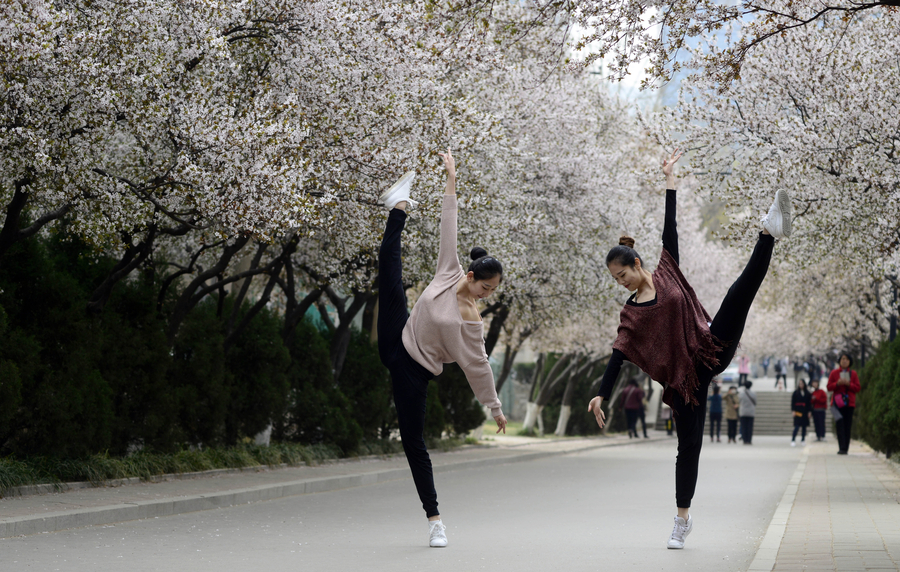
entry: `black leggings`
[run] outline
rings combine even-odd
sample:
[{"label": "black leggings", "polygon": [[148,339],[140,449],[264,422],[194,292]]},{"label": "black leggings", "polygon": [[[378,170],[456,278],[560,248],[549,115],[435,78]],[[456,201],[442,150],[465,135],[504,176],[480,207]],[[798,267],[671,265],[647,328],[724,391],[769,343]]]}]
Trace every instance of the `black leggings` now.
[{"label": "black leggings", "polygon": [[727,419],[728,433],[728,439],[731,441],[736,441],[737,431],[738,419]]},{"label": "black leggings", "polygon": [[849,449],[851,438],[854,407],[847,406],[839,408],[842,417],[841,420],[836,421],[836,428],[835,426],[840,451],[847,452]]},{"label": "black leggings", "polygon": [[389,214],[379,254],[379,280],[378,345],[380,358],[391,374],[394,401],[397,412],[402,443],[418,493],[427,517],[439,515],[437,497],[434,485],[432,465],[423,436],[428,382],[435,377],[432,373],[414,360],[407,352],[402,341],[402,332],[409,317],[405,292],[402,282],[401,235],[407,215],[403,210],[392,209]]},{"label": "black leggings", "polygon": [[712,413],[712,411],[709,415],[710,421],[710,438],[720,438],[721,429],[722,413]]},{"label": "black leggings", "polygon": [[761,233],[749,260],[742,273],[730,288],[710,326],[711,333],[727,345],[716,354],[719,364],[714,370],[701,365],[696,370],[700,382],[694,393],[699,405],[686,404],[679,393],[673,392],[673,412],[675,416],[678,441],[678,452],[676,462],[676,505],[680,508],[689,508],[695,491],[701,446],[703,441],[708,388],[713,378],[727,367],[733,359],[753,300],[767,272],[774,245],[774,237]]}]

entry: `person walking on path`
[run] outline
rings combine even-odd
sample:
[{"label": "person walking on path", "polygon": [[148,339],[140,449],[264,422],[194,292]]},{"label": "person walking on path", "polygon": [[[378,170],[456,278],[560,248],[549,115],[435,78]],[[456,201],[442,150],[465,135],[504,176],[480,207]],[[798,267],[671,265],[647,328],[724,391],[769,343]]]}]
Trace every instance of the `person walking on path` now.
[{"label": "person walking on path", "polygon": [[675,211],[676,201],[674,166],[681,155],[677,150],[662,164],[667,183],[662,253],[656,270],[651,274],[634,248],[634,240],[624,236],[606,257],[607,266],[615,281],[633,293],[620,312],[620,322],[612,353],[597,395],[590,402],[588,408],[601,428],[606,424],[602,403],[609,398],[623,361],[627,359],[665,387],[662,399],[673,408],[678,442],[676,465],[676,523],[668,541],[668,548],[681,549],[693,525],[689,510],[695,490],[706,415],[706,400],[709,384],[733,360],[753,300],[767,272],[776,239],[789,236],[791,229],[791,202],[786,192],[779,190],[765,218],[756,245],[744,270],[727,292],[715,317],[711,319],[680,270]]},{"label": "person walking on path", "polygon": [[458,362],[464,372],[478,400],[490,409],[499,431],[505,432],[507,421],[501,410],[483,341],[483,323],[477,307],[478,300],[488,296],[499,286],[502,278],[502,265],[478,246],[472,250],[472,262],[464,273],[457,257],[457,200],[455,192],[455,162],[449,150],[442,156],[447,176],[440,227],[440,246],[435,277],[422,293],[410,315],[402,279],[401,234],[407,217],[406,208],[410,204],[409,189],[414,172],[408,173],[378,199],[390,211],[379,253],[379,285],[378,346],[380,359],[390,372],[394,399],[402,443],[418,494],[429,522],[430,547],[447,546],[446,530],[439,513],[431,462],[423,436],[428,382],[441,373],[444,363]]},{"label": "person walking on path", "polygon": [[752,435],[755,418],[755,409],[757,402],[756,394],[751,389],[753,383],[749,381],[741,390],[739,394],[739,411],[741,430],[741,437],[744,445],[752,445]]},{"label": "person walking on path", "polygon": [[856,371],[849,369],[852,365],[852,359],[847,353],[840,355],[839,366],[830,373],[827,385],[827,390],[832,393],[832,406],[837,409],[839,415],[835,415],[837,437],[839,445],[838,454],[847,454],[851,437],[853,414],[856,402],[856,395],[860,390],[860,384]]},{"label": "person walking on path", "polygon": [[793,416],[793,425],[794,425],[791,443],[791,446],[796,446],[796,438],[798,431],[802,430],[801,435],[801,445],[805,444],[806,431],[809,424],[809,416],[812,410],[811,394],[807,389],[805,381],[801,378],[798,382],[798,388],[793,392],[791,402],[791,408]]},{"label": "person walking on path", "polygon": [[744,384],[748,379],[750,372],[750,362],[749,358],[745,355],[741,355],[738,360],[738,368],[739,378],[738,385],[740,386]]},{"label": "person walking on path", "polygon": [[713,394],[708,397],[708,404],[710,424],[710,432],[711,442],[720,442],[721,425],[723,409],[723,399],[720,393],[720,388],[717,383],[713,383],[712,388]]},{"label": "person walking on path", "polygon": [[817,441],[821,441],[825,439],[825,424],[827,404],[827,393],[819,387],[819,381],[814,379],[811,383],[811,396],[812,414]]},{"label": "person walking on path", "polygon": [[[644,392],[640,387],[636,378],[631,378],[626,386],[622,391],[623,401],[623,406],[627,421],[629,438],[638,438],[637,426],[637,422],[643,409]],[[646,425],[644,425],[644,437],[648,438],[646,431]]]},{"label": "person walking on path", "polygon": [[[775,380],[774,388],[777,389],[784,390],[786,387],[786,374],[784,365],[780,359],[776,359],[774,364]],[[783,378],[783,386],[779,388],[779,383]]]},{"label": "person walking on path", "polygon": [[731,386],[723,399],[724,416],[727,423],[728,439],[728,443],[736,443],[738,421],[739,417],[738,413],[739,407],[739,403],[736,388]]}]

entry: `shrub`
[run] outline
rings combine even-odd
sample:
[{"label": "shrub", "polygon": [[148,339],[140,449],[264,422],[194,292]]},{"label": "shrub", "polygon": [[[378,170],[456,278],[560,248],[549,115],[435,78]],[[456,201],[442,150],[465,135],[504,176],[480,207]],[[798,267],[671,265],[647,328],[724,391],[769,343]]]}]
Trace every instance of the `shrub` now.
[{"label": "shrub", "polygon": [[861,390],[857,398],[857,408],[854,423],[855,432],[873,448],[889,454],[900,451],[900,379],[900,338],[890,342],[884,342],[860,374]]}]

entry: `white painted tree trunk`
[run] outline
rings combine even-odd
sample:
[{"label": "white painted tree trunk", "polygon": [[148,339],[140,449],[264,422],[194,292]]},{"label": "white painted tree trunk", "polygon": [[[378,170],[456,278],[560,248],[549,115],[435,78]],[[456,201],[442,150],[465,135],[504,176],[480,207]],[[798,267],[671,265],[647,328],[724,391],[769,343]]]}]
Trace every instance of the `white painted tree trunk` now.
[{"label": "white painted tree trunk", "polygon": [[539,406],[534,402],[528,402],[526,408],[526,415],[523,424],[523,430],[526,431],[533,430],[536,421],[539,425],[539,432],[542,433],[543,425],[540,415],[543,406]]},{"label": "white painted tree trunk", "polygon": [[255,444],[258,445],[269,446],[273,427],[271,423],[266,429],[256,435],[254,439]]},{"label": "white painted tree trunk", "polygon": [[561,437],[565,436],[567,424],[569,419],[571,415],[571,406],[563,405],[561,408],[557,426],[555,431],[555,435]]}]

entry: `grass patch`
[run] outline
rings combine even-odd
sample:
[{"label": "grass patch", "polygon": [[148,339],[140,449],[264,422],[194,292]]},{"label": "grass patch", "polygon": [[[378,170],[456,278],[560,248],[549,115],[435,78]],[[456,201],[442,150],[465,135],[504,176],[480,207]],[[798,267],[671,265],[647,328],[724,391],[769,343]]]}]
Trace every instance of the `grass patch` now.
[{"label": "grass patch", "polygon": [[[15,487],[43,484],[61,485],[66,482],[88,481],[97,485],[111,480],[136,477],[147,480],[166,474],[179,474],[212,470],[261,466],[313,466],[322,462],[352,456],[391,455],[403,452],[401,442],[394,440],[376,440],[362,443],[357,451],[347,456],[338,448],[330,445],[303,445],[291,443],[273,443],[269,447],[247,443],[228,448],[185,449],[171,454],[163,454],[140,451],[125,457],[112,457],[107,454],[97,454],[84,459],[62,459],[39,457],[22,460],[0,457],[0,496],[5,496],[8,490]],[[427,441],[430,450],[448,451],[464,444],[463,439],[454,438],[441,440],[433,439]]]}]

